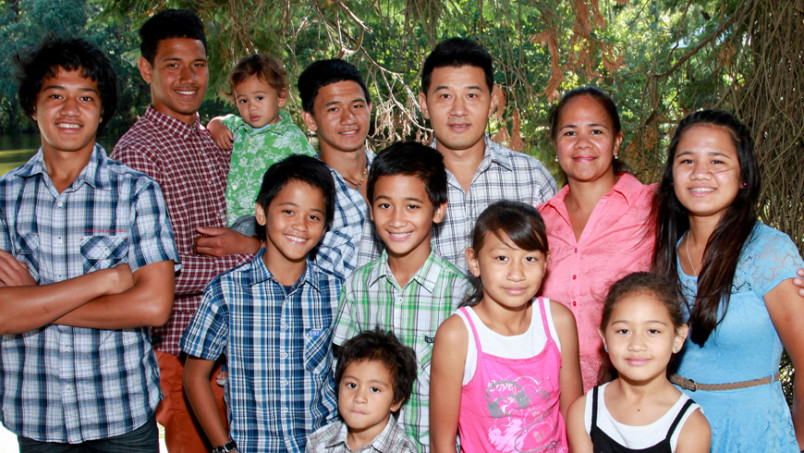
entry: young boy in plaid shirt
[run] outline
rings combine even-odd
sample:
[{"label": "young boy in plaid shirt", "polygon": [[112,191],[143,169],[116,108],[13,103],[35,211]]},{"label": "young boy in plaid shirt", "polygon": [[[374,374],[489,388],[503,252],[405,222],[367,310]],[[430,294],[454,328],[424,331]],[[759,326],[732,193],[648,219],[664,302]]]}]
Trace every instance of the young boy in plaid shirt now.
[{"label": "young boy in plaid shirt", "polygon": [[429,451],[429,376],[433,342],[437,328],[458,306],[466,291],[467,281],[462,272],[431,249],[431,232],[443,218],[447,207],[447,179],[442,156],[435,150],[417,143],[396,143],[376,156],[369,172],[367,192],[370,203],[370,213],[378,235],[386,247],[379,258],[356,270],[345,282],[333,341],[339,345],[362,331],[375,328],[393,331],[403,344],[414,349],[417,359],[417,380],[409,403],[401,409],[399,420],[420,451]]},{"label": "young boy in plaid shirt", "polygon": [[339,412],[343,420],[332,423],[319,429],[308,438],[306,453],[333,453],[354,452],[369,453],[373,452],[414,453],[418,451],[415,444],[408,438],[402,426],[397,423],[397,417],[400,409],[410,397],[417,373],[416,358],[413,350],[403,345],[393,333],[376,329],[363,332],[345,342],[337,351],[338,361],[335,375]]},{"label": "young boy in plaid shirt", "polygon": [[[332,331],[341,284],[338,278],[323,271],[308,259],[309,253],[320,241],[334,214],[334,184],[327,165],[312,157],[295,155],[271,166],[265,174],[256,205],[256,219],[265,244],[253,260],[213,279],[205,291],[200,307],[181,340],[181,349],[188,354],[184,374],[185,389],[195,414],[216,452],[237,451],[241,453],[276,451],[303,452],[308,435],[331,420],[336,414],[333,374]],[[229,432],[216,408],[209,379],[215,363],[222,354],[226,356],[228,375],[224,390],[227,397]]]}]

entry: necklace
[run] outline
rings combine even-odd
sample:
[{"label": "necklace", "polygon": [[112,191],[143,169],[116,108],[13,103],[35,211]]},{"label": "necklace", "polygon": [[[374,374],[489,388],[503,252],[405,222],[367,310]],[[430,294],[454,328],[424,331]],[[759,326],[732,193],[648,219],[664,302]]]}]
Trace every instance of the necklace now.
[{"label": "necklace", "polygon": [[698,276],[698,272],[693,263],[691,257],[689,250],[689,244],[690,240],[688,235],[684,238],[686,239],[685,246],[687,256],[689,263],[692,268],[693,274],[693,276]]},{"label": "necklace", "polygon": [[367,174],[368,168],[364,167],[361,178],[359,182],[355,182],[355,181],[342,175],[344,179],[347,182],[359,190],[362,185],[365,181]]}]

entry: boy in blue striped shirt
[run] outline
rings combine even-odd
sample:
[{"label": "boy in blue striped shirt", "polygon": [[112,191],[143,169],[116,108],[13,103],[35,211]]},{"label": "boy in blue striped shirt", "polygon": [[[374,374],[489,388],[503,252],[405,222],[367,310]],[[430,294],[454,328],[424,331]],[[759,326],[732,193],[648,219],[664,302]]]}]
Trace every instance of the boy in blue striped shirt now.
[{"label": "boy in blue striped shirt", "polygon": [[[217,452],[237,451],[242,453],[273,451],[304,452],[307,436],[334,418],[337,408],[332,371],[332,330],[340,288],[340,280],[319,268],[308,259],[308,255],[320,241],[333,217],[335,185],[326,165],[312,157],[295,155],[271,166],[265,174],[256,205],[256,219],[265,245],[252,260],[213,279],[206,289],[199,309],[181,340],[181,349],[188,354],[184,374],[185,390],[199,422]],[[215,362],[224,353],[229,373],[225,389],[228,405],[229,432],[215,407],[209,379]]]}]

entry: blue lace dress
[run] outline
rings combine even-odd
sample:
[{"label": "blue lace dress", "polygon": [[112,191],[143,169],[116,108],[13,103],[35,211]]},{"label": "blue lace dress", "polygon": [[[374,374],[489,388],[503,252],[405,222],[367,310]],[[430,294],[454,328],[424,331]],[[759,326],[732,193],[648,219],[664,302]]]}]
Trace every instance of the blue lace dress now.
[{"label": "blue lace dress", "polygon": [[[677,374],[703,384],[719,384],[745,381],[774,375],[778,371],[783,347],[765,305],[763,297],[785,279],[794,277],[797,269],[804,266],[796,246],[787,235],[758,222],[743,249],[735,275],[728,309],[725,317],[712,333],[702,348],[687,340]],[[795,438],[791,415],[779,381],[768,384],[735,390],[709,391],[683,391],[700,405],[711,426],[712,434],[711,453],[761,452],[799,452]],[[697,278],[685,275],[678,264],[680,280],[685,298],[691,304],[697,289]]]}]

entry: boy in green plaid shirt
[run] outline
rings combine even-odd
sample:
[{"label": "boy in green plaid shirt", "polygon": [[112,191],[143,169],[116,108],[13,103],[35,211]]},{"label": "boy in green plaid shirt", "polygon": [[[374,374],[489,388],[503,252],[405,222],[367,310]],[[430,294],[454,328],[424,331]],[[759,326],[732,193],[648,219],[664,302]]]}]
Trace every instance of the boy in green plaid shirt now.
[{"label": "boy in green plaid shirt", "polygon": [[417,378],[409,403],[402,408],[398,420],[421,451],[429,451],[429,377],[433,342],[437,328],[457,307],[465,295],[469,283],[460,270],[433,251],[431,247],[431,232],[444,217],[447,204],[447,178],[442,156],[435,150],[417,143],[396,143],[378,154],[371,165],[367,186],[370,214],[378,235],[386,246],[380,258],[358,269],[345,281],[333,341],[338,346],[362,331],[376,328],[393,331],[402,343],[415,351],[417,359]]}]

